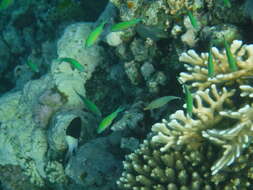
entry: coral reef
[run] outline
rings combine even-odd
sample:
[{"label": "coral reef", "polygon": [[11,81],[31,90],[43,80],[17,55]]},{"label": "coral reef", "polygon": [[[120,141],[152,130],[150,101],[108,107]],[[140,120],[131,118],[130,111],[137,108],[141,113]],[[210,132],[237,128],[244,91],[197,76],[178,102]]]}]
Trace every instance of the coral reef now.
[{"label": "coral reef", "polygon": [[122,42],[121,36],[122,32],[123,31],[120,31],[116,32],[110,32],[106,37],[106,41],[108,45],[113,46],[117,46],[121,44]]},{"label": "coral reef", "polygon": [[236,190],[249,190],[252,185],[252,173],[253,167],[246,163],[253,158],[252,145],[247,152],[243,154],[233,166],[231,166],[231,169],[215,175],[212,175],[210,171],[211,163],[208,161],[215,159],[217,149],[209,144],[205,144],[197,149],[191,149],[185,146],[184,145],[175,149],[170,147],[166,152],[159,151],[161,146],[149,140],[145,140],[143,144],[139,148],[129,155],[128,155],[123,163],[124,167],[124,171],[117,182],[118,186],[122,189],[137,190],[141,189],[168,190],[189,190],[220,190],[218,189],[229,190],[233,189]]},{"label": "coral reef", "polygon": [[[0,79],[5,81],[5,85],[0,89],[0,93],[5,92],[16,86],[17,90],[21,90],[26,82],[34,78],[38,78],[47,72],[50,68],[51,63],[54,58],[56,58],[56,43],[60,34],[65,27],[71,23],[74,23],[82,21],[92,21],[96,20],[102,10],[107,5],[107,0],[103,0],[98,3],[91,1],[85,2],[68,0],[46,1],[17,0],[19,1],[12,1],[12,5],[6,9],[1,10],[0,21],[0,47],[2,50],[0,54],[1,61],[0,72],[1,73]],[[39,63],[39,73],[35,74],[28,69],[24,70],[18,77],[13,78],[13,68],[17,67],[24,66],[28,58],[33,53],[35,60]]]},{"label": "coral reef", "polygon": [[[244,6],[242,2],[233,3],[231,9],[226,9],[222,1],[216,2],[212,1],[200,0],[165,0],[149,1],[143,0],[133,1],[115,0],[111,0],[120,11],[120,16],[122,20],[128,20],[139,17],[143,18],[143,22],[146,26],[144,27],[149,29],[153,28],[162,29],[162,31],[173,31],[174,35],[181,35],[183,32],[189,36],[195,37],[198,32],[202,33],[202,31],[195,30],[194,32],[191,26],[185,24],[185,20],[188,19],[187,12],[191,11],[201,28],[208,26],[212,26],[216,24],[220,21],[226,21],[226,23],[245,23],[245,17],[242,12]],[[158,34],[157,30],[148,30],[152,31],[149,36],[152,38]],[[181,28],[179,34],[177,31],[175,34],[175,28]],[[166,36],[162,35],[158,35],[160,40],[161,39]],[[139,30],[139,32],[144,34],[146,30]],[[236,14],[239,19],[234,19]],[[234,11],[239,8],[240,11]],[[148,36],[139,34],[142,36]],[[191,38],[192,41],[195,38]],[[186,36],[181,38],[186,38]],[[131,6],[128,5],[131,3]],[[181,42],[185,42],[184,40]]]},{"label": "coral reef", "polygon": [[221,51],[214,47],[210,49],[215,58],[214,63],[215,71],[216,75],[210,79],[207,74],[208,73],[207,66],[208,53],[203,53],[199,56],[194,50],[190,50],[186,53],[184,53],[179,57],[180,61],[189,63],[185,65],[187,69],[191,73],[186,73],[184,72],[180,74],[180,79],[184,82],[192,82],[192,87],[202,91],[213,84],[225,84],[226,87],[233,84],[237,84],[241,85],[242,84],[246,85],[247,84],[252,73],[252,57],[253,45],[242,45],[242,41],[235,40],[231,45],[231,51],[235,58],[239,69],[238,71],[232,72],[229,66],[225,50]]},{"label": "coral reef", "polygon": [[7,189],[24,190],[31,189],[35,190],[39,190],[41,188],[31,183],[28,176],[24,174],[22,170],[19,166],[10,165],[6,165],[4,166],[0,166],[0,179],[1,183],[0,188],[3,189]]},{"label": "coral reef", "polygon": [[112,130],[115,131],[119,131],[138,130],[135,128],[138,128],[138,124],[144,119],[144,115],[142,112],[143,102],[139,101],[134,104],[124,112],[124,114],[120,120],[115,122],[111,127]]},{"label": "coral reef", "polygon": [[213,189],[213,183],[207,179],[210,177],[209,168],[209,163],[204,161],[207,159],[211,159],[214,153],[212,149],[197,151],[191,151],[183,148],[176,150],[170,149],[169,153],[164,153],[159,151],[159,147],[147,139],[139,148],[129,155],[123,163],[125,171],[122,173],[122,177],[119,179],[117,183],[121,189],[137,190],[141,189],[170,190],[182,189],[203,190],[209,190]]},{"label": "coral reef", "polygon": [[[241,154],[243,149],[249,145],[252,133],[252,106],[249,101],[250,82],[253,71],[253,45],[242,45],[242,41],[233,41],[230,48],[238,66],[238,71],[231,72],[225,50],[221,51],[214,47],[210,49],[214,57],[214,68],[215,76],[209,78],[207,69],[208,59],[208,53],[203,53],[199,56],[194,50],[190,50],[180,56],[180,61],[187,62],[185,65],[189,73],[181,72],[179,79],[185,83],[189,84],[194,96],[194,100],[193,117],[186,116],[182,110],[180,110],[170,116],[170,122],[164,121],[164,124],[156,124],[151,129],[159,134],[152,138],[154,142],[165,143],[165,147],[160,151],[164,151],[173,144],[187,144],[190,146],[200,143],[206,138],[219,145],[225,149],[222,158],[217,161],[211,169],[214,175],[221,169],[231,164]],[[237,97],[239,93],[242,97]]]},{"label": "coral reef", "polygon": [[140,143],[138,139],[136,138],[131,137],[129,138],[125,138],[123,137],[121,141],[121,143],[120,147],[123,149],[124,149],[128,150],[132,152],[138,148]]},{"label": "coral reef", "polygon": [[[48,148],[45,131],[37,125],[33,119],[32,111],[33,106],[36,102],[36,99],[33,98],[39,94],[43,92],[47,87],[49,77],[45,77],[38,81],[38,80],[28,82],[23,90],[13,93],[6,94],[5,96],[1,97],[1,109],[0,113],[1,127],[0,131],[1,137],[1,165],[16,165],[27,171],[27,173],[37,172],[37,176],[45,176],[44,168],[46,152]],[[34,179],[38,185],[42,184],[40,178],[42,177],[37,177],[38,180]],[[27,165],[28,161],[30,161],[31,165]]]},{"label": "coral reef", "polygon": [[85,51],[83,40],[89,31],[90,24],[78,23],[69,27],[59,41],[58,46],[58,53],[60,57],[64,56],[73,57],[85,66],[85,72],[83,73],[71,68],[68,63],[60,63],[55,60],[51,67],[51,72],[36,80],[32,80],[26,83],[22,90],[7,93],[0,98],[0,118],[1,124],[0,133],[1,139],[0,150],[0,162],[3,167],[7,165],[14,165],[22,169],[24,175],[28,176],[32,184],[41,187],[45,187],[49,181],[51,183],[58,183],[67,182],[62,163],[56,161],[55,159],[61,159],[67,149],[66,136],[66,129],[73,118],[79,117],[83,120],[82,132],[80,142],[84,142],[92,136],[94,129],[90,127],[93,120],[89,115],[81,111],[82,106],[81,101],[78,96],[74,93],[74,89],[84,94],[84,84],[91,76],[97,64],[101,63],[101,48],[97,46]]},{"label": "coral reef", "polygon": [[89,49],[85,48],[84,44],[85,40],[89,33],[91,29],[91,24],[87,23],[77,23],[70,26],[66,28],[64,33],[62,37],[58,42],[58,57],[70,57],[75,59],[84,66],[85,70],[84,72],[80,72],[75,69],[73,70],[70,64],[66,62],[62,63],[58,61],[54,61],[51,68],[51,72],[57,88],[63,95],[67,97],[66,105],[69,107],[80,105],[80,100],[78,96],[75,92],[75,90],[81,94],[85,94],[84,85],[88,79],[92,76],[92,73],[95,69],[98,64],[102,63],[103,59],[103,49],[97,45],[90,48]]},{"label": "coral reef", "polygon": [[96,129],[89,127],[91,126],[95,123],[93,118],[88,114],[79,110],[64,110],[66,109],[59,111],[52,117],[49,128],[48,129],[48,136],[47,134],[49,145],[50,143],[50,148],[53,153],[62,152],[67,149],[66,139],[66,131],[69,125],[74,118],[80,117],[82,121],[80,143],[82,142],[83,143],[90,139],[94,136],[94,130]]},{"label": "coral reef", "polygon": [[[168,161],[163,161],[163,156],[173,155],[175,150],[183,154],[188,151],[199,151],[204,148],[211,146],[221,152],[221,157],[217,154],[208,159],[213,165],[205,169],[206,174],[200,174],[200,179],[204,177],[209,176],[204,182],[197,180],[196,184],[201,182],[201,185],[194,187],[195,181],[187,184],[188,188],[195,189],[236,189],[247,188],[253,185],[251,181],[251,175],[241,179],[235,179],[233,176],[241,167],[243,171],[250,171],[251,167],[247,159],[252,156],[250,151],[243,155],[243,150],[248,149],[252,150],[250,146],[253,133],[252,128],[252,105],[249,100],[252,96],[253,88],[250,86],[253,72],[253,45],[242,44],[242,41],[233,41],[230,47],[232,54],[236,61],[238,68],[236,71],[231,71],[227,56],[225,50],[219,50],[215,47],[211,48],[215,73],[214,77],[208,77],[208,53],[201,53],[199,56],[194,50],[190,50],[179,57],[180,61],[185,62],[185,66],[188,72],[181,72],[179,80],[183,82],[189,86],[194,98],[193,115],[186,114],[183,110],[179,110],[170,115],[169,121],[164,119],[162,123],[157,123],[152,126],[153,135],[151,139],[146,141],[135,153],[129,155],[124,165],[125,171],[120,179],[117,183],[124,189],[162,189],[176,189],[182,186],[178,181],[173,188],[168,180],[169,176],[167,167],[159,168],[159,176],[155,176],[156,167],[168,163]],[[181,173],[177,172],[176,178],[180,179]],[[194,175],[190,170],[185,173]],[[182,150],[181,147],[186,147],[186,150]],[[151,160],[157,161],[153,164]],[[213,143],[211,145],[207,144],[209,142]],[[176,164],[173,168],[177,169]],[[152,144],[156,145],[155,149]],[[186,166],[182,168],[190,168]],[[155,180],[159,180],[158,184]],[[239,161],[235,161],[239,158]]]},{"label": "coral reef", "polygon": [[[19,0],[0,12],[0,79],[0,123],[0,189],[7,190],[21,189],[60,190],[64,189],[111,190],[121,189],[142,190],[221,190],[250,190],[253,185],[253,168],[251,162],[253,157],[252,134],[253,111],[251,100],[253,96],[252,78],[253,70],[253,45],[243,44],[241,40],[251,43],[252,24],[251,1],[232,1],[227,5],[225,1],[205,0],[115,0],[87,1],[69,0],[44,1]],[[183,99],[154,110],[146,110],[144,106],[161,96],[182,96],[181,84],[188,86],[193,98],[193,109],[191,115],[182,109]],[[92,114],[85,106],[76,92],[86,97],[97,105],[104,116],[108,115],[119,107],[124,108],[108,129],[97,135],[96,129],[103,117]],[[106,22],[97,44],[85,49],[86,38],[94,28],[102,22]],[[137,24],[121,31],[111,32],[113,24],[132,20],[138,20]],[[84,67],[84,71],[81,71],[59,58],[73,58]],[[212,55],[214,67],[213,76],[209,75],[210,55]],[[229,45],[231,56],[224,49],[224,37]],[[38,70],[34,71],[30,68],[28,62],[37,65]],[[131,152],[123,163],[123,173],[121,178],[123,156]],[[97,15],[108,2],[103,14]],[[236,64],[237,68],[231,68],[231,60]],[[180,85],[175,79],[179,75]],[[185,51],[191,47],[195,50]]]},{"label": "coral reef", "polygon": [[[142,17],[142,21],[135,26],[128,29],[120,33],[121,44],[115,47],[115,51],[120,61],[124,62],[124,69],[131,83],[136,86],[142,86],[145,82],[145,86],[151,94],[156,95],[162,92],[165,85],[170,83],[171,69],[179,70],[182,64],[178,64],[177,58],[187,47],[195,47],[200,48],[204,43],[206,46],[215,45],[222,48],[222,35],[226,36],[229,43],[235,39],[241,39],[242,33],[242,29],[236,25],[237,21],[231,20],[231,14],[240,15],[242,19],[246,17],[241,15],[241,11],[233,11],[237,7],[241,10],[243,6],[243,2],[233,3],[231,9],[224,9],[224,2],[219,2],[200,0],[182,0],[178,1],[172,0],[158,0],[154,1],[140,0],[136,1],[112,0],[110,1],[119,9],[119,21],[126,21]],[[142,69],[147,62],[155,68],[153,72],[146,76]],[[188,13],[191,12],[198,25],[198,29],[194,27]],[[114,22],[118,22],[117,18],[114,18]],[[167,71],[170,75],[165,74]],[[227,20],[224,24],[223,20]],[[245,23],[245,20],[240,23]]]},{"label": "coral reef", "polygon": [[65,174],[64,168],[62,164],[57,161],[52,161],[48,162],[46,167],[45,170],[48,175],[47,178],[48,176],[48,181],[53,184],[58,184],[56,183],[63,184],[65,183],[69,180],[65,179],[68,177]]}]

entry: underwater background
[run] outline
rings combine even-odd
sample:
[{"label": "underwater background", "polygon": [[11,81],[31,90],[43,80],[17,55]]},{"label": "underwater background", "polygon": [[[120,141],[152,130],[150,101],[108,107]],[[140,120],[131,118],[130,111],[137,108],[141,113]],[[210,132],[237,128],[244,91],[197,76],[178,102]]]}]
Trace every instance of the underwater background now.
[{"label": "underwater background", "polygon": [[253,4],[253,0],[56,0],[0,0],[0,190],[236,190],[253,190],[253,185]]}]

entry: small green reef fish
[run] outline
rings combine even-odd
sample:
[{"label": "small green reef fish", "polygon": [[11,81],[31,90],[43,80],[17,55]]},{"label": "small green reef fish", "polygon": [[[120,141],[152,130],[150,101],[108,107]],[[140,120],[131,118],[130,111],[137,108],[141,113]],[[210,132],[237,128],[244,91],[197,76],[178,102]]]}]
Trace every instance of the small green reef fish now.
[{"label": "small green reef fish", "polygon": [[213,58],[211,50],[211,48],[209,48],[208,59],[208,77],[213,77],[215,73],[214,70],[214,65]]},{"label": "small green reef fish", "polygon": [[38,73],[39,72],[39,68],[37,64],[36,64],[30,60],[28,59],[26,63],[29,68],[34,72]]},{"label": "small green reef fish", "polygon": [[99,117],[103,116],[102,115],[101,112],[97,106],[91,101],[85,97],[83,96],[75,90],[76,93],[80,98],[84,104],[87,109]]},{"label": "small green reef fish", "polygon": [[99,25],[96,28],[90,32],[85,42],[85,48],[88,48],[94,45],[99,38],[102,33],[104,26],[106,23],[106,21],[104,21]]},{"label": "small green reef fish", "polygon": [[186,98],[185,96],[186,106],[186,110],[190,117],[191,115],[192,117],[193,105],[193,98],[188,86],[185,84],[183,84],[183,86],[185,94]]},{"label": "small green reef fish", "polygon": [[143,109],[146,110],[151,110],[162,107],[163,106],[169,102],[176,99],[181,99],[180,97],[172,96],[163,96],[165,97],[161,97],[154,100]]},{"label": "small green reef fish", "polygon": [[0,0],[0,11],[6,9],[10,6],[12,5],[13,1],[14,0]]},{"label": "small green reef fish", "polygon": [[85,70],[83,65],[82,65],[75,59],[67,57],[62,57],[64,58],[59,58],[57,59],[61,62],[68,62],[69,63],[75,68],[81,72],[83,72]]},{"label": "small green reef fish", "polygon": [[127,21],[120,22],[115,24],[111,26],[111,31],[113,32],[125,30],[135,25],[141,21],[143,19],[139,18],[137,18]]},{"label": "small green reef fish", "polygon": [[186,108],[187,114],[190,116],[192,116],[193,108],[193,98],[188,86],[182,82],[182,81],[178,79],[179,82],[182,86],[183,84],[183,90],[185,94],[185,98]]},{"label": "small green reef fish", "polygon": [[224,45],[225,49],[228,62],[229,66],[229,68],[233,71],[237,71],[238,69],[236,61],[232,54],[229,46],[227,41],[226,40],[224,36]]},{"label": "small green reef fish", "polygon": [[231,3],[230,0],[223,0],[224,3],[226,7],[230,8],[231,7]]},{"label": "small green reef fish", "polygon": [[186,107],[187,113],[190,115],[188,116],[192,116],[193,106],[193,98],[188,86],[184,84],[185,85],[183,85],[186,97],[185,99],[186,103]]},{"label": "small green reef fish", "polygon": [[124,110],[122,107],[119,107],[118,109],[110,114],[104,118],[102,120],[99,125],[97,129],[97,133],[99,134],[103,132],[106,128],[110,126],[115,118],[117,117],[118,113],[119,113]]},{"label": "small green reef fish", "polygon": [[196,18],[192,13],[193,12],[189,11],[187,13],[191,23],[193,27],[193,28],[197,30],[199,27],[198,22]]}]

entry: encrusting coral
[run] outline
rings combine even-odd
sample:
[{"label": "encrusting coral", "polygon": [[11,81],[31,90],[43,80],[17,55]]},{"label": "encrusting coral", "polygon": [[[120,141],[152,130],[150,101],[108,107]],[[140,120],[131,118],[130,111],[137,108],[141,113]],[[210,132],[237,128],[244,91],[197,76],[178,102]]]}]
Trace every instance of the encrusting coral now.
[{"label": "encrusting coral", "polygon": [[[188,71],[180,74],[179,80],[188,85],[193,97],[193,104],[192,117],[181,109],[171,115],[168,121],[164,119],[161,123],[157,123],[152,126],[152,137],[133,153],[128,156],[124,166],[125,171],[117,184],[124,189],[182,189],[183,185],[179,183],[180,179],[180,173],[177,169],[177,164],[171,166],[175,173],[175,187],[170,187],[168,168],[162,166],[168,162],[163,162],[163,156],[169,156],[170,158],[175,151],[183,155],[190,150],[194,153],[198,152],[202,154],[201,149],[209,147],[213,147],[214,155],[206,159],[211,166],[207,169],[202,169],[195,167],[194,171],[198,173],[201,177],[199,179],[206,178],[199,187],[193,188],[193,182],[188,181],[186,189],[247,189],[253,185],[251,171],[252,169],[248,161],[252,156],[250,145],[253,133],[253,108],[250,100],[253,96],[253,87],[251,86],[253,70],[253,44],[249,45],[242,45],[242,41],[234,40],[230,47],[232,55],[236,62],[238,69],[234,71],[231,70],[225,49],[222,51],[214,47],[210,48],[213,56],[214,72],[214,76],[208,77],[208,53],[197,54],[194,50],[190,50],[186,53],[181,54],[180,61],[185,62],[185,66]],[[158,175],[158,182],[152,174],[160,166],[159,173],[166,176]],[[187,175],[193,175],[191,168],[185,166]],[[238,175],[238,171],[242,172],[243,178]],[[190,165],[194,165],[194,161],[188,161]],[[200,160],[206,155],[200,155]],[[187,155],[182,161],[187,160]],[[156,163],[150,163],[155,159]],[[203,161],[203,167],[207,166]],[[192,180],[193,176],[187,177]],[[219,150],[221,154],[216,154]],[[247,148],[246,152],[242,151]],[[193,160],[199,159],[196,157]]]}]

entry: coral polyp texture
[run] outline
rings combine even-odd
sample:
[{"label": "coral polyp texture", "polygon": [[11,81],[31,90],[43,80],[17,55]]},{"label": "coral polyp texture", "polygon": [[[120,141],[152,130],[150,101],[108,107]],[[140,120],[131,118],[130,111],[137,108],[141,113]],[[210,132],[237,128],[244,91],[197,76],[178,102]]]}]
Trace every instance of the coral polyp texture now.
[{"label": "coral polyp texture", "polygon": [[[117,182],[120,188],[124,189],[139,190],[173,190],[182,189],[189,190],[187,189],[196,190],[211,190],[213,185],[207,179],[211,175],[208,173],[209,163],[203,161],[206,159],[211,159],[213,152],[211,149],[198,151],[193,152],[184,148],[180,150],[174,150],[170,149],[171,151],[166,153],[159,151],[159,147],[155,144],[150,141],[146,140],[135,152],[130,154],[123,163],[124,167],[126,171],[124,171],[121,178]],[[202,154],[207,156],[203,157],[202,158]],[[200,170],[196,170],[199,166]]]},{"label": "coral polyp texture", "polygon": [[[250,161],[252,157],[252,150],[251,141],[253,133],[253,110],[251,99],[253,96],[252,78],[253,72],[253,44],[249,45],[243,45],[242,41],[234,40],[229,48],[237,65],[237,70],[232,71],[228,59],[227,53],[225,49],[219,49],[215,47],[210,48],[213,57],[214,73],[212,77],[208,77],[208,58],[211,53],[203,53],[199,54],[194,50],[190,50],[180,56],[180,61],[185,63],[187,71],[180,73],[179,80],[188,86],[193,96],[193,105],[192,116],[183,110],[179,110],[172,114],[168,120],[163,119],[161,123],[157,123],[152,126],[152,131],[151,138],[146,141],[141,147],[127,157],[124,166],[125,171],[118,182],[119,186],[123,189],[162,189],[236,189],[248,189],[253,185],[252,178]],[[183,163],[182,170],[178,169],[176,162],[168,167],[169,159],[174,159],[174,154],[181,154],[177,160]],[[193,154],[197,153],[200,155],[189,161],[189,150]],[[182,184],[181,176],[185,176],[187,183]],[[194,175],[199,175],[198,180],[194,181]],[[199,159],[199,166],[193,163]],[[204,160],[209,160],[209,167]],[[212,151],[208,152],[211,146]],[[202,149],[206,149],[205,154]]]}]

